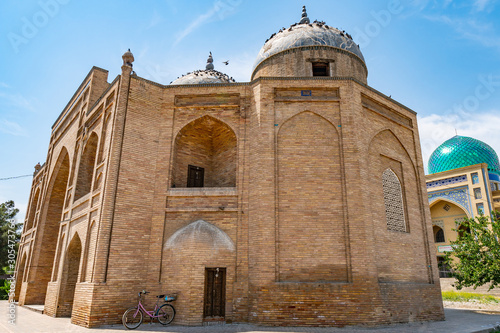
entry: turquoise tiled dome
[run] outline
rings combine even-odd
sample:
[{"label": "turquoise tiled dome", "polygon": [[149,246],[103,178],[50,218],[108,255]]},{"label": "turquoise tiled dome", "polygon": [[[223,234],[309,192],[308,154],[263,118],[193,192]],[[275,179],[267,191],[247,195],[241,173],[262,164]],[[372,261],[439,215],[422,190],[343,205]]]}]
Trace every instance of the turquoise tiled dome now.
[{"label": "turquoise tiled dome", "polygon": [[428,167],[429,174],[436,173],[482,163],[487,163],[489,172],[491,174],[500,175],[500,165],[498,157],[496,153],[488,144],[473,138],[458,135],[442,143],[432,154],[429,160]]}]

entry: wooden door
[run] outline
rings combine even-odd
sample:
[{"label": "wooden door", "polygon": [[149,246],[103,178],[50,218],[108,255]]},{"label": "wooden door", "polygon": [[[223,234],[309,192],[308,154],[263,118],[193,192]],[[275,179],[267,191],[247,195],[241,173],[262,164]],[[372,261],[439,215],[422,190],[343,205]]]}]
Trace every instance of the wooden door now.
[{"label": "wooden door", "polygon": [[225,317],[225,296],[226,274],[226,268],[206,268],[205,273],[205,288],[204,311],[204,317],[205,321],[223,321]]},{"label": "wooden door", "polygon": [[187,187],[204,187],[204,168],[191,165],[188,165],[188,174]]}]

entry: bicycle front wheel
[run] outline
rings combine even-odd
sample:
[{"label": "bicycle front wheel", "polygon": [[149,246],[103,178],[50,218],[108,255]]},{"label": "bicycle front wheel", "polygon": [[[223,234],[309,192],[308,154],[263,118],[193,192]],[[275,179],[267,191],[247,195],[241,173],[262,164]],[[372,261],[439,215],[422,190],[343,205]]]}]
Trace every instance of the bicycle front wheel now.
[{"label": "bicycle front wheel", "polygon": [[168,304],[163,304],[157,311],[156,315],[158,319],[158,320],[161,324],[166,325],[170,324],[173,320],[175,316],[175,309],[172,305]]},{"label": "bicycle front wheel", "polygon": [[125,312],[122,317],[122,322],[124,326],[128,329],[134,329],[140,326],[143,320],[143,314],[141,310],[136,307],[132,307],[125,311]]}]

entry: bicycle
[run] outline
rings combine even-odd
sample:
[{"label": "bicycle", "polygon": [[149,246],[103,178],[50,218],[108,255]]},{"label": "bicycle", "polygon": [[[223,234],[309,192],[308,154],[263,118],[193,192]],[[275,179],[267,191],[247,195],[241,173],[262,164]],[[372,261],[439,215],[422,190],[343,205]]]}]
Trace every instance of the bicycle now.
[{"label": "bicycle", "polygon": [[[150,311],[147,311],[142,304],[141,300],[143,295],[149,294],[149,292],[143,290],[138,293],[139,298],[138,305],[130,308],[125,311],[122,317],[122,322],[124,326],[128,329],[135,329],[141,325],[143,321],[144,314],[148,315],[151,321],[157,318],[159,322],[163,325],[168,325],[173,321],[176,312],[174,306],[168,303],[176,300],[176,295],[158,295],[156,303],[154,309]],[[166,303],[159,306],[160,299],[163,299]]]}]

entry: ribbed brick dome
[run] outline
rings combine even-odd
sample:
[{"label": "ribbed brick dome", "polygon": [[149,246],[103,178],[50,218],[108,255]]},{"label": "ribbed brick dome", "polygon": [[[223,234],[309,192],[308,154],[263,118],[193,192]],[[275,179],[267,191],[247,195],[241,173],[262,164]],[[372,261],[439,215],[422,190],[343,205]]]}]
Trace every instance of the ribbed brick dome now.
[{"label": "ribbed brick dome", "polygon": [[207,60],[206,70],[198,70],[189,73],[177,79],[170,83],[172,85],[185,85],[204,84],[227,83],[235,83],[235,80],[227,75],[214,69],[212,53],[211,52]]},{"label": "ribbed brick dome", "polygon": [[308,19],[304,8],[302,20],[286,29],[282,29],[277,33],[272,35],[265,43],[258,55],[254,65],[253,72],[260,63],[271,57],[284,51],[300,47],[309,46],[325,46],[343,50],[348,52],[356,56],[365,64],[365,61],[359,47],[348,33],[332,27],[323,22],[316,21],[312,23]]}]

